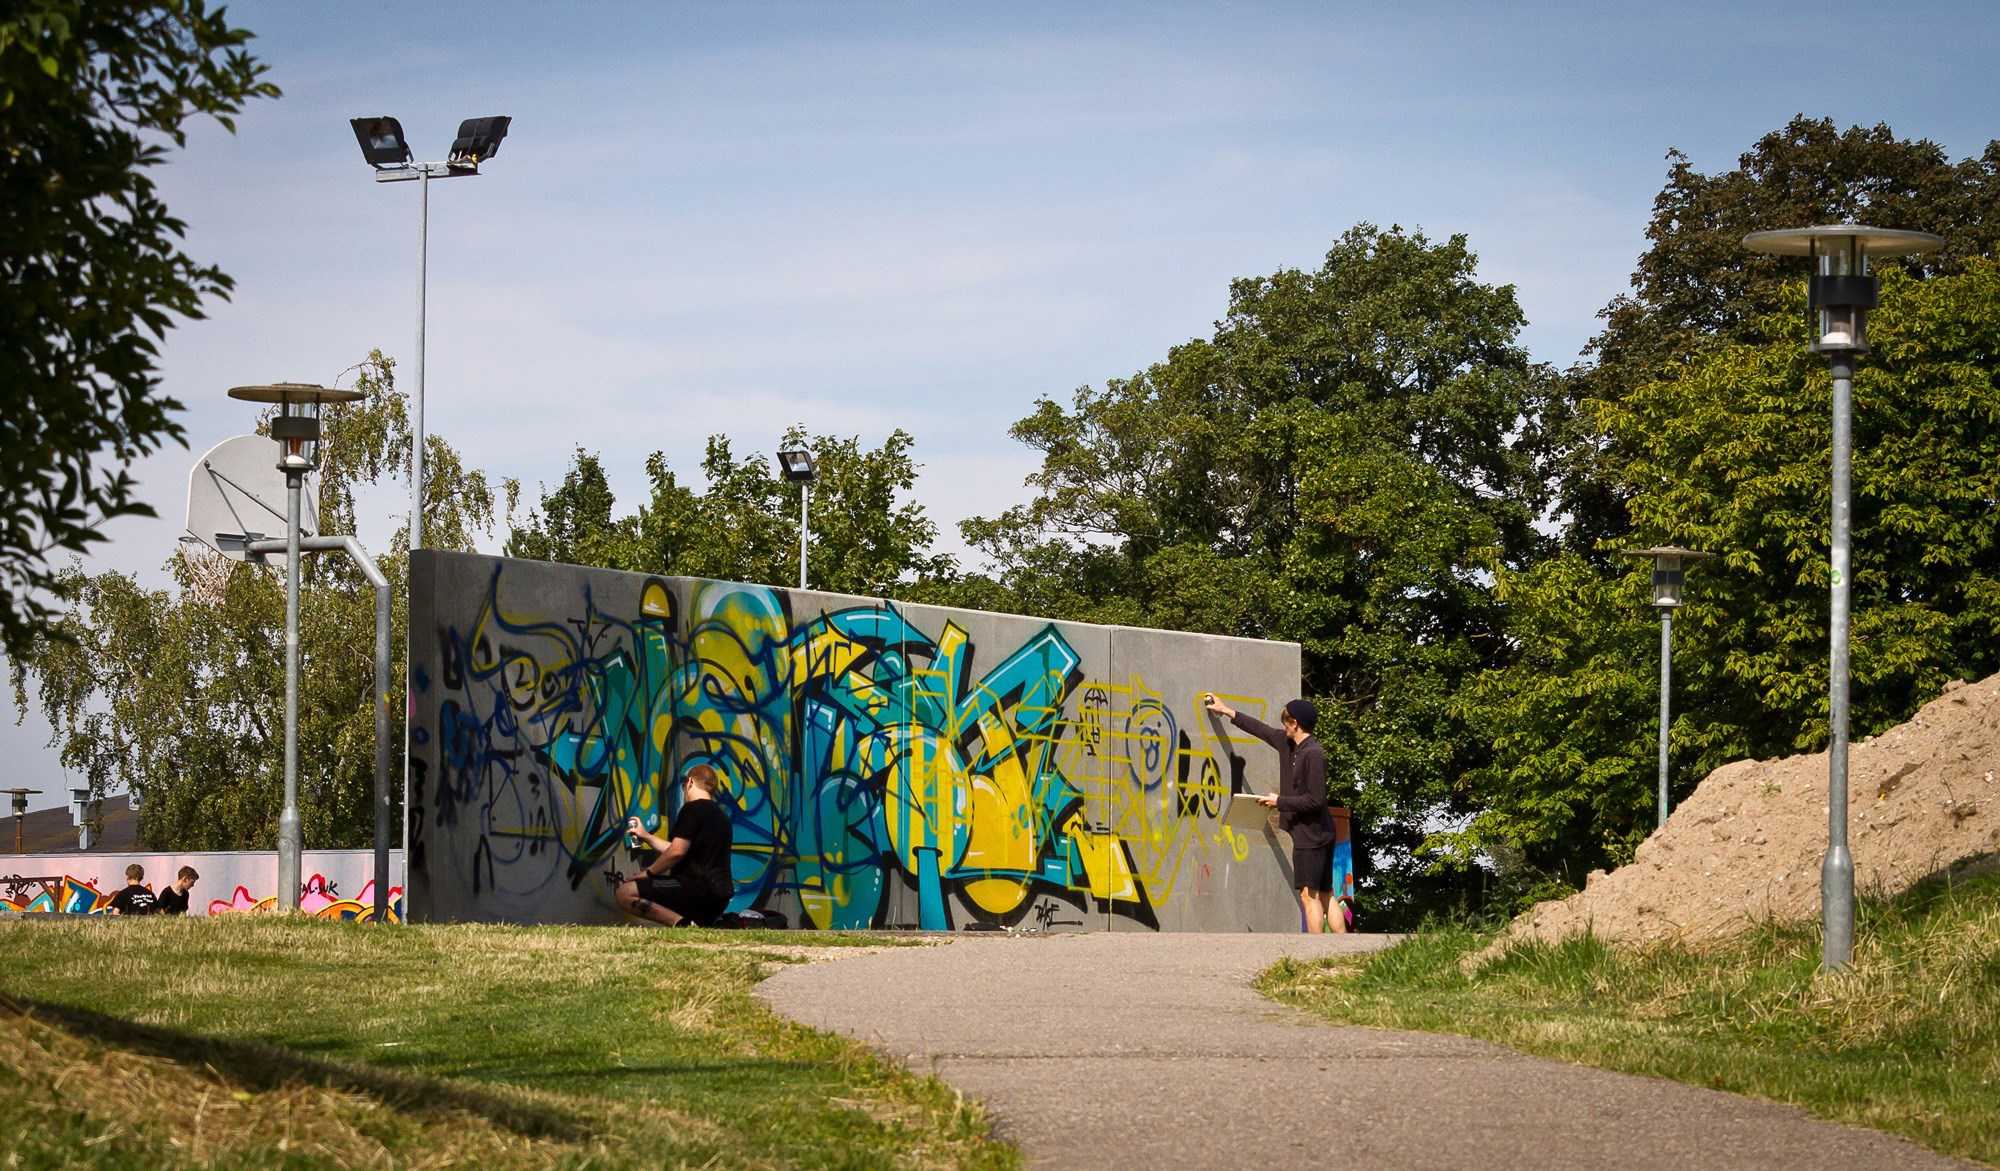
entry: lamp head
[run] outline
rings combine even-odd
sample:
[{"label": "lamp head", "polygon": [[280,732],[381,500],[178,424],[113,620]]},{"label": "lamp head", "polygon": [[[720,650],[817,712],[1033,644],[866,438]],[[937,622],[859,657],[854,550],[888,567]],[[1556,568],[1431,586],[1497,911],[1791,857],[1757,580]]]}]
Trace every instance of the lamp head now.
[{"label": "lamp head", "polygon": [[810,451],[805,449],[784,449],[777,453],[780,469],[784,479],[790,482],[808,483],[812,481],[816,474],[815,462]]},{"label": "lamp head", "polygon": [[1871,257],[1923,254],[1943,246],[1943,238],[1929,233],[1854,225],[1820,225],[1803,228],[1760,231],[1744,236],[1744,247],[1767,254],[1807,257],[1813,266],[1809,284],[1809,308],[1818,315],[1811,348],[1819,353],[1864,352],[1868,349],[1865,330],[1867,312],[1876,305],[1877,282],[1869,267]]},{"label": "lamp head", "polygon": [[477,170],[479,163],[496,155],[510,127],[511,116],[489,116],[462,121],[450,149],[448,162],[454,166]]},{"label": "lamp head", "polygon": [[304,473],[317,465],[322,413],[324,405],[351,402],[365,397],[361,391],[333,389],[307,383],[277,383],[234,387],[227,393],[234,399],[276,405],[277,413],[270,423],[270,434],[281,446],[280,470],[290,473]]},{"label": "lamp head", "polygon": [[410,163],[412,155],[399,120],[388,116],[352,118],[350,122],[365,159],[371,165],[380,168],[401,166]]},{"label": "lamp head", "polygon": [[1678,608],[1681,604],[1686,567],[1694,562],[1711,558],[1712,554],[1675,546],[1661,546],[1652,548],[1625,550],[1625,555],[1652,559],[1654,564],[1652,579],[1654,607],[1666,609]]}]

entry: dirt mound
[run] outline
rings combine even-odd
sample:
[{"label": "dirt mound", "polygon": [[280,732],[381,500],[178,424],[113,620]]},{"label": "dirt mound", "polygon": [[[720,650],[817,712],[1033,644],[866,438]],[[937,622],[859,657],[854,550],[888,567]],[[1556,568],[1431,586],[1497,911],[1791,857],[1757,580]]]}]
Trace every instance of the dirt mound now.
[{"label": "dirt mound", "polygon": [[[1522,937],[1552,941],[1589,929],[1601,938],[1632,944],[1673,939],[1693,943],[1731,936],[1767,919],[1792,920],[1818,918],[1820,865],[1827,841],[1828,757],[1824,753],[1767,761],[1740,761],[1715,770],[1637,851],[1633,862],[1611,873],[1592,872],[1584,890],[1566,899],[1541,903],[1514,920],[1491,951]],[[2000,849],[2000,674],[1974,684],[1954,683],[1908,722],[1849,749],[1849,839],[1859,892],[1894,893],[1964,857]]]}]

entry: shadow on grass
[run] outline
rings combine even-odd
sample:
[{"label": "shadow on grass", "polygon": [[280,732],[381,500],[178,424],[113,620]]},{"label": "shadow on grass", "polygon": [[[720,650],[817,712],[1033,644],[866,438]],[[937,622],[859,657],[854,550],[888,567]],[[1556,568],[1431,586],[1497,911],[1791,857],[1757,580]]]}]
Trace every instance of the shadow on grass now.
[{"label": "shadow on grass", "polygon": [[269,1091],[305,1085],[368,1096],[399,1112],[422,1117],[469,1113],[523,1137],[575,1142],[602,1136],[594,1125],[565,1111],[518,1098],[492,1094],[432,1077],[392,1072],[365,1066],[317,1060],[272,1045],[205,1036],[133,1022],[90,1010],[0,995],[0,1013],[22,1016],[81,1038],[152,1057],[162,1058],[196,1071],[206,1065],[220,1080],[248,1091]]}]

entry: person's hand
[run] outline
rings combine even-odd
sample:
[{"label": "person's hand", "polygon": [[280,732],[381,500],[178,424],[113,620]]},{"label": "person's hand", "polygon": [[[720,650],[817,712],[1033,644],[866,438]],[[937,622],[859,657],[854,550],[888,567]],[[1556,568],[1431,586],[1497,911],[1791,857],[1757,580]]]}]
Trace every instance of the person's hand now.
[{"label": "person's hand", "polygon": [[1204,707],[1210,712],[1221,716],[1226,719],[1232,718],[1237,714],[1235,710],[1211,692],[1204,696]]},{"label": "person's hand", "polygon": [[1278,798],[1276,792],[1268,792],[1257,798],[1258,803],[1262,806],[1276,808]]}]

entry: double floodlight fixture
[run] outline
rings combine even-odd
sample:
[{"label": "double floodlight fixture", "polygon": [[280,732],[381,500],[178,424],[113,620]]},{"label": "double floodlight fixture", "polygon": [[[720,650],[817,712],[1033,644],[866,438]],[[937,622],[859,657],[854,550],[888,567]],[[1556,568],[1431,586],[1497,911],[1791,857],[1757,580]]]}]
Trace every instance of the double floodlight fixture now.
[{"label": "double floodlight fixture", "polygon": [[1820,353],[1867,352],[1866,315],[1877,304],[1877,279],[1871,272],[1870,258],[1928,253],[1942,246],[1942,238],[1929,233],[1853,225],[1820,225],[1802,228],[1759,231],[1744,236],[1743,245],[1751,251],[1775,255],[1807,257],[1810,261],[1809,306],[1817,321],[1810,349]]},{"label": "double floodlight fixture", "polygon": [[477,174],[479,163],[496,156],[511,124],[510,116],[489,116],[464,120],[460,124],[446,161],[441,163],[416,163],[399,120],[391,116],[354,117],[350,121],[365,160],[377,170],[377,180],[384,181]]},{"label": "double floodlight fixture", "polygon": [[816,473],[815,463],[810,451],[803,449],[788,449],[777,452],[781,472],[784,479],[789,482],[808,483],[814,480]]},{"label": "double floodlight fixture", "polygon": [[365,396],[360,391],[332,389],[305,383],[277,383],[233,387],[227,393],[237,400],[275,405],[278,413],[270,421],[271,436],[282,447],[278,468],[288,474],[302,474],[317,466],[321,434],[321,415],[325,405],[357,401]]},{"label": "double floodlight fixture", "polygon": [[1711,558],[1712,554],[1675,546],[1661,546],[1643,549],[1625,550],[1627,556],[1652,559],[1654,565],[1652,577],[1654,607],[1670,609],[1681,605],[1686,567],[1694,562]]}]

